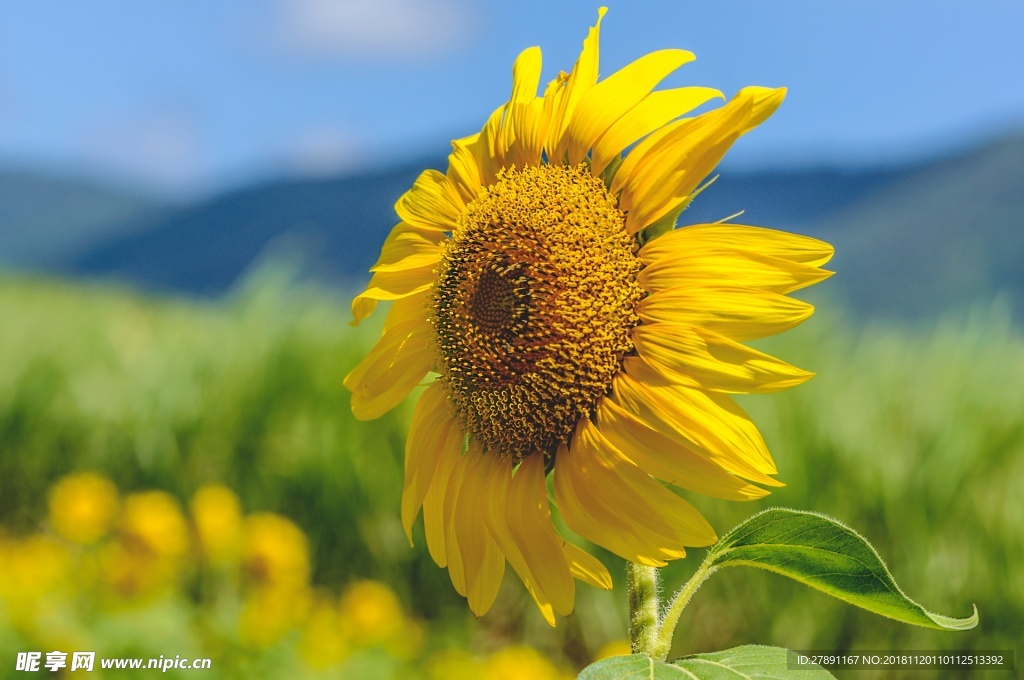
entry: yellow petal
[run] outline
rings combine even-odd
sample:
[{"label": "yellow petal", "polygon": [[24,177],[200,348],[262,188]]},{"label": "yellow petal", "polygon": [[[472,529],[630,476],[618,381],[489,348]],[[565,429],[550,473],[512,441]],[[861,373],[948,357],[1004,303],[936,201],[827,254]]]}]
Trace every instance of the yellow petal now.
[{"label": "yellow petal", "polygon": [[670,484],[695,491],[712,497],[742,501],[758,499],[768,495],[767,491],[740,480],[703,455],[657,431],[607,398],[601,398],[597,410],[599,430],[613,445],[641,469]]},{"label": "yellow petal", "polygon": [[561,549],[562,541],[555,532],[548,504],[543,455],[535,453],[524,458],[510,484],[505,508],[506,520],[512,535],[530,571],[550,599],[555,610],[564,616],[572,612],[575,592],[573,579]]},{"label": "yellow petal", "polygon": [[418,229],[399,222],[382,245],[381,254],[376,264],[370,268],[370,272],[394,272],[411,269],[417,269],[430,265],[436,265],[443,252],[443,247],[439,245],[444,238],[443,232]]},{"label": "yellow petal", "polygon": [[397,326],[383,337],[370,352],[345,378],[344,385],[352,392],[351,405],[354,416],[361,420],[370,420],[379,417],[399,404],[433,367],[435,352],[429,325],[423,320],[418,319]]},{"label": "yellow petal", "polygon": [[613,195],[621,187],[620,208],[627,212],[627,231],[635,233],[684,204],[706,176],[711,172],[734,141],[768,117],[781,103],[785,89],[744,88],[726,105],[697,117],[666,128],[666,132],[650,144],[641,143],[629,153],[616,175],[612,190]]},{"label": "yellow petal", "polygon": [[414,183],[413,187],[399,198],[394,207],[400,218],[409,224],[422,229],[438,231],[451,231],[455,226],[456,221],[465,204],[459,194],[446,175],[431,168],[422,172]]},{"label": "yellow petal", "polygon": [[538,123],[538,135],[547,154],[549,163],[555,164],[556,160],[552,155],[558,143],[562,131],[560,113],[562,107],[561,102],[565,95],[566,90],[565,86],[569,76],[562,70],[556,78],[549,82],[542,98],[541,111]]},{"label": "yellow petal", "polygon": [[[620,197],[620,208],[627,212],[626,229],[628,233],[634,234],[689,200],[690,196],[711,172],[740,135],[725,122],[724,129],[715,129],[703,131],[688,126],[682,127],[670,142],[676,147],[680,146],[679,138],[684,139],[691,148],[687,149],[671,148],[671,159],[686,158],[686,163],[670,164],[666,161],[649,164],[643,172],[638,172],[630,186],[625,187]],[[742,118],[743,110],[737,110],[735,115],[730,121]]]},{"label": "yellow petal", "polygon": [[813,374],[703,328],[658,323],[640,325],[634,328],[631,335],[638,354],[653,367],[678,384],[709,390],[731,393],[769,393],[793,387],[811,378]]},{"label": "yellow petal", "polygon": [[475,448],[471,443],[468,451],[455,459],[448,478],[441,513],[441,518],[445,542],[445,552],[447,557],[449,576],[456,591],[463,597],[467,597],[467,579],[461,554],[459,542],[459,535],[455,527],[455,520],[458,496],[462,488],[462,482],[465,476],[466,467],[471,455],[479,455],[479,447]]},{"label": "yellow petal", "polygon": [[487,469],[483,486],[483,516],[491,535],[530,593],[544,618],[551,626],[555,626],[555,611],[550,598],[544,590],[544,584],[538,580],[523,556],[518,543],[513,537],[506,511],[508,494],[512,479],[512,465],[496,454],[484,455],[484,464]]},{"label": "yellow petal", "polygon": [[[685,556],[685,550],[681,548],[666,556],[662,554],[660,540],[649,536],[642,528],[638,531],[633,531],[633,527],[621,514],[617,514],[586,488],[585,480],[579,479],[579,473],[567,465],[565,471],[560,471],[556,463],[554,482],[556,501],[563,519],[570,529],[625,559],[649,566],[661,567],[667,564],[667,559],[677,559]],[[555,458],[568,458],[568,449],[562,445]]]},{"label": "yellow petal", "polygon": [[751,110],[743,125],[740,135],[745,134],[765,121],[777,110],[786,96],[787,88],[770,88],[758,86],[749,86],[741,89],[736,95],[736,99],[745,99],[750,102]]},{"label": "yellow petal", "polygon": [[665,49],[646,54],[592,87],[581,97],[569,123],[567,130],[569,164],[575,165],[583,161],[593,143],[621,117],[640,102],[668,75],[695,57],[691,52],[677,49]]},{"label": "yellow petal", "polygon": [[[384,325],[385,331],[401,322],[414,320],[415,318],[428,319],[427,310],[428,298],[426,289],[421,289],[420,291],[398,297],[393,300]],[[353,303],[353,309],[357,309],[360,304],[372,303],[374,307],[378,301],[374,299],[357,299]],[[357,317],[350,325],[357,325],[365,316]],[[369,311],[373,311],[372,306]]]},{"label": "yellow petal", "polygon": [[814,308],[808,303],[779,294],[751,288],[720,286],[691,287],[664,290],[648,295],[637,304],[636,311],[644,323],[664,323],[705,328],[735,340],[746,340],[764,337],[790,329],[810,317]]},{"label": "yellow petal", "polygon": [[444,502],[447,495],[451,474],[463,451],[465,436],[460,427],[451,427],[443,444],[434,474],[423,502],[424,524],[427,546],[433,560],[442,568],[447,566],[449,560],[446,547],[448,528],[447,521],[444,515]]},{"label": "yellow petal", "polygon": [[467,203],[473,200],[479,191],[482,184],[482,175],[475,156],[473,150],[479,139],[479,133],[470,136],[452,141],[452,151],[448,158],[448,166],[447,177],[452,186],[455,187],[463,201]]},{"label": "yellow petal", "polygon": [[616,403],[651,427],[676,440],[695,453],[703,452],[713,461],[731,473],[754,482],[768,486],[782,486],[782,483],[769,476],[777,471],[761,435],[747,415],[733,400],[725,396],[673,385],[657,384],[657,378],[641,359],[633,357],[624,362],[625,372],[613,378],[613,392]]},{"label": "yellow petal", "polygon": [[[813,266],[747,250],[723,250],[717,251],[682,251],[670,258],[663,258],[644,268],[639,272],[637,280],[644,289],[651,292],[672,288],[695,286],[732,286],[758,289],[783,294],[821,282],[833,273]],[[663,236],[651,242],[660,240]]]},{"label": "yellow petal", "polygon": [[600,24],[608,8],[602,7],[598,9],[598,19],[594,27],[590,29],[583,43],[583,49],[573,69],[565,80],[565,84],[554,102],[558,109],[551,115],[548,142],[546,146],[550,163],[560,163],[567,149],[568,137],[564,134],[576,108],[583,97],[597,82],[599,65]]},{"label": "yellow petal", "polygon": [[[354,298],[351,306],[353,318],[349,325],[356,326],[363,320],[369,316],[375,310],[378,303],[378,299],[371,295],[360,294]],[[383,292],[379,287],[374,293]]]},{"label": "yellow petal", "polygon": [[428,315],[429,296],[423,292],[393,301],[384,323],[382,333],[386,334],[407,323],[417,321],[421,323],[427,323]]},{"label": "yellow petal", "polygon": [[[734,98],[725,105],[696,117],[679,120],[667,125],[656,133],[643,140],[627,154],[612,185],[612,192],[621,191],[620,208],[629,211],[635,202],[661,203],[674,193],[676,185],[684,178],[698,182],[694,176],[710,150],[724,142],[730,144],[739,137],[739,130],[750,108],[749,102]],[[659,179],[663,186],[652,186]]]},{"label": "yellow petal", "polygon": [[826,242],[806,236],[760,227],[724,223],[692,225],[674,230],[644,245],[637,254],[643,264],[649,265],[661,260],[699,251],[704,253],[743,251],[748,251],[814,267],[820,267],[829,261],[834,253],[834,248]]},{"label": "yellow petal", "polygon": [[565,542],[562,547],[563,552],[568,563],[573,577],[597,588],[609,590],[613,587],[612,579],[606,567],[595,557],[573,544]]},{"label": "yellow petal", "polygon": [[498,171],[504,166],[504,152],[499,135],[501,123],[504,111],[504,105],[494,110],[483,127],[476,142],[472,148],[477,164],[480,169],[483,187],[492,184],[496,179]]},{"label": "yellow petal", "polygon": [[523,104],[517,109],[513,122],[515,141],[509,153],[518,168],[540,165],[543,149],[543,139],[542,118],[543,100],[537,96],[533,101]]},{"label": "yellow petal", "polygon": [[416,268],[397,271],[382,271],[374,273],[366,289],[354,298],[352,304],[353,320],[350,325],[357,325],[372,313],[378,301],[396,300],[416,295],[424,292],[431,288],[435,279],[436,264],[427,264]]},{"label": "yellow petal", "polygon": [[462,473],[453,515],[453,527],[456,535],[469,607],[476,616],[482,616],[490,609],[498,593],[504,572],[505,559],[486,527],[481,509],[485,500],[482,495],[485,468],[482,464],[485,456],[478,447],[471,447],[461,462]]},{"label": "yellow petal", "polygon": [[518,104],[532,102],[537,96],[542,64],[542,55],[539,47],[534,46],[523,50],[514,62],[513,69],[513,86],[509,104]]},{"label": "yellow petal", "polygon": [[[541,52],[538,47],[532,47],[523,51],[517,58],[513,66],[513,82],[512,95],[505,107],[501,125],[500,135],[503,155],[513,164],[522,166],[518,158],[511,158],[509,153],[517,139],[517,133],[525,135],[530,134],[525,128],[533,127],[527,119],[534,110],[532,106],[537,97],[542,61]],[[513,155],[520,155],[540,157],[540,141],[534,133],[532,140],[520,139]]]},{"label": "yellow petal", "polygon": [[640,174],[640,169],[664,159],[663,164],[671,163],[673,159],[672,142],[677,136],[677,130],[691,128],[695,119],[687,118],[668,123],[652,132],[641,140],[625,156],[611,183],[610,193],[620,196],[620,208],[625,211],[630,207],[622,202],[632,197],[633,190],[623,193],[624,189],[636,183],[635,177]]},{"label": "yellow petal", "polygon": [[593,174],[599,175],[615,157],[632,144],[682,115],[716,97],[723,98],[722,92],[711,88],[697,87],[685,87],[674,89],[652,92],[630,110],[625,113],[604,132],[593,145],[591,164]]},{"label": "yellow petal", "polygon": [[[423,392],[415,407],[405,447],[405,471],[401,510],[402,524],[408,539],[412,545],[412,527],[435,475],[441,457],[458,455],[461,451],[461,442],[451,435],[451,430],[458,427],[449,409],[446,391],[440,382],[435,381]],[[446,446],[458,446],[458,450],[446,450]]]},{"label": "yellow petal", "polygon": [[610,443],[588,419],[581,419],[570,447],[561,449],[556,458],[555,485],[559,508],[566,523],[573,531],[627,559],[654,566],[685,555],[684,546],[708,546],[717,539],[709,524],[693,507],[650,477]]}]

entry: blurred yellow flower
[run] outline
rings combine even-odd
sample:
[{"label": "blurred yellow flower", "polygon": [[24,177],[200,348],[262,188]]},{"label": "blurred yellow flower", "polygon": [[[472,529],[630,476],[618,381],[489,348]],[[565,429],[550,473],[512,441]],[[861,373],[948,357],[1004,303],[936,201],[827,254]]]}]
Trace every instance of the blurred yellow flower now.
[{"label": "blurred yellow flower", "polygon": [[368,580],[354,583],[347,588],[341,597],[340,610],[343,623],[350,639],[356,644],[363,645],[375,644],[385,642],[401,631],[405,620],[404,612],[394,592],[383,583]]},{"label": "blurred yellow flower", "polygon": [[[303,532],[290,520],[272,513],[263,512],[250,515],[243,520],[241,526],[241,572],[246,590],[239,622],[239,637],[245,645],[255,648],[264,648],[277,642],[303,622],[309,614],[312,598],[309,587],[310,569],[308,542]],[[226,508],[235,505],[222,490],[197,495],[196,509],[201,505],[225,515],[234,511]],[[323,639],[308,641],[313,658],[318,658],[318,646]],[[322,636],[324,630],[311,631]],[[229,522],[219,522],[221,529]]]},{"label": "blurred yellow flower", "polygon": [[524,646],[511,646],[503,649],[494,654],[486,660],[481,676],[482,680],[571,680],[575,675],[557,667],[537,651],[532,648]]},{"label": "blurred yellow flower", "polygon": [[245,519],[243,531],[242,568],[249,585],[257,589],[297,590],[305,588],[309,582],[310,570],[308,542],[305,535],[293,522],[279,515],[264,512],[251,514]]},{"label": "blurred yellow flower", "polygon": [[621,639],[608,642],[599,649],[596,654],[594,660],[595,661],[616,656],[623,656],[632,654],[629,640]]},{"label": "blurred yellow flower", "polygon": [[159,560],[151,553],[131,548],[120,542],[115,542],[108,545],[104,545],[99,557],[100,572],[104,581],[119,597],[127,599],[141,598],[159,592],[173,582],[175,574],[174,565]]},{"label": "blurred yellow flower", "polygon": [[101,538],[108,532],[117,513],[119,501],[116,487],[108,480],[92,472],[81,472],[68,475],[59,480],[51,489],[49,495],[49,521],[58,534],[71,541],[84,544],[92,543]]},{"label": "blurred yellow flower", "polygon": [[351,303],[356,323],[369,316],[379,301],[392,301],[379,342],[345,379],[355,417],[372,420],[394,408],[417,386],[428,384],[417,400],[407,441],[401,517],[408,537],[422,507],[428,551],[478,617],[493,606],[507,563],[517,572],[548,623],[574,609],[576,580],[607,589],[612,581],[603,564],[562,537],[553,523],[546,478],[552,473],[555,502],[568,529],[630,561],[654,567],[685,556],[685,547],[714,544],[716,532],[699,512],[659,480],[712,497],[743,501],[765,497],[777,470],[757,428],[729,394],[775,392],[802,383],[813,375],[741,343],[790,329],[809,317],[814,308],[786,294],[827,279],[832,246],[811,238],[753,226],[719,223],[674,227],[681,214],[734,141],[766,120],[782,103],[786,90],[746,86],[720,108],[689,115],[722,93],[706,87],[655,88],[695,55],[676,49],[654,51],[599,81],[599,45],[602,8],[571,73],[561,73],[540,92],[541,54],[537,46],[523,51],[513,65],[511,98],[496,109],[478,133],[454,141],[446,173],[426,169],[394,206],[400,220],[386,240],[366,290]]},{"label": "blurred yellow flower", "polygon": [[242,534],[243,516],[240,502],[236,494],[229,488],[218,485],[203,486],[194,495],[190,504],[202,554],[213,563],[228,563],[238,556]]},{"label": "blurred yellow flower", "polygon": [[299,643],[299,651],[306,664],[315,669],[326,669],[339,663],[349,654],[349,645],[335,599],[319,592],[315,597],[308,617],[303,627],[302,636]]},{"label": "blurred yellow flower", "polygon": [[179,503],[170,495],[161,491],[149,491],[132,494],[126,497],[119,527],[119,535],[121,540],[129,549],[158,557],[172,559],[182,557],[189,548],[189,531]]},{"label": "blurred yellow flower", "polygon": [[408,660],[418,657],[423,650],[426,631],[422,624],[410,618],[406,617],[399,629],[384,643],[385,650],[392,656],[398,659]]},{"label": "blurred yellow flower", "polygon": [[[437,658],[429,668],[422,660],[428,629],[407,615],[393,589],[378,581],[357,581],[341,592],[312,588],[308,539],[298,526],[285,517],[265,512],[244,516],[237,494],[221,484],[202,487],[191,497],[189,517],[175,498],[161,490],[126,494],[120,501],[116,487],[93,473],[75,473],[51,487],[49,514],[52,527],[71,527],[79,533],[49,532],[20,537],[11,534],[0,522],[0,644],[13,633],[37,649],[90,649],[110,636],[110,644],[135,645],[140,639],[165,636],[173,625],[172,638],[212,644],[237,660],[244,655],[247,670],[272,662],[280,677],[310,677],[321,671],[347,677],[378,677],[378,670],[386,668],[388,677],[419,677],[452,680],[480,680],[485,662],[462,652]],[[96,507],[107,507],[107,514],[94,512]]]},{"label": "blurred yellow flower", "polygon": [[[293,630],[309,615],[313,600],[309,585],[310,573],[309,548],[305,534],[290,520],[274,513],[260,512],[245,517],[242,527],[241,571],[247,591],[245,595],[239,626],[240,637],[244,643],[252,647],[261,648],[271,645]],[[321,636],[319,640],[311,638],[306,641],[309,646],[307,651],[322,662],[326,660],[320,650],[326,630],[319,628],[308,633]]]},{"label": "blurred yellow flower", "polygon": [[430,656],[425,665],[426,673],[429,680],[479,680],[483,677],[484,667],[482,662],[474,656],[464,650],[448,648],[437,652]]},{"label": "blurred yellow flower", "polygon": [[189,548],[189,531],[179,503],[170,495],[161,491],[148,491],[131,494],[125,498],[118,529],[116,541],[104,547],[101,560],[106,580],[121,597],[130,598],[148,596],[162,591],[178,578]]},{"label": "blurred yellow flower", "polygon": [[41,597],[58,593],[67,583],[71,565],[69,552],[66,547],[52,537],[37,534],[21,539],[5,539],[0,542],[0,598],[15,608],[22,606],[30,607],[32,602]]},{"label": "blurred yellow flower", "polygon": [[277,642],[296,628],[309,613],[311,595],[306,587],[284,588],[262,588],[249,593],[245,599],[239,621],[239,636],[244,645],[255,648],[265,648]]}]

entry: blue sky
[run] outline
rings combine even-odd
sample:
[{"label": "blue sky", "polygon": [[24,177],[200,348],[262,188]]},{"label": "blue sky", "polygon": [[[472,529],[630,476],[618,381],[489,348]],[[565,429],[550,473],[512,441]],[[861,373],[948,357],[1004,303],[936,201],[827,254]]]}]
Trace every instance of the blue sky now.
[{"label": "blue sky", "polygon": [[[466,0],[187,0],[140,2],[136,0],[0,0],[0,164],[90,175],[169,195],[193,195],[280,173],[321,174],[386,164],[409,156],[443,153],[449,138],[473,132],[508,93],[512,60],[523,47],[540,44],[545,54],[545,79],[571,66],[598,4],[578,1],[470,2]],[[707,84],[731,94],[746,84],[790,87],[788,100],[772,120],[740,142],[730,156],[734,165],[881,162],[945,151],[1024,126],[1024,3],[1019,0],[758,0],[652,1],[610,2],[602,41],[602,71],[605,75],[651,49],[682,46],[698,55],[666,84]]]}]

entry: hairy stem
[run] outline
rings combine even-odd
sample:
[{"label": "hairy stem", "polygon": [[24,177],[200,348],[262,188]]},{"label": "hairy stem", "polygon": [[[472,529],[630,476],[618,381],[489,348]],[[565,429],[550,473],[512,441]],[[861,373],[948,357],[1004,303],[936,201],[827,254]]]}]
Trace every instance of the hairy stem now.
[{"label": "hairy stem", "polygon": [[675,595],[666,610],[660,624],[656,639],[649,654],[656,660],[665,661],[671,649],[675,629],[681,614],[693,595],[703,583],[717,568],[710,565],[710,552],[709,555],[690,579]]},{"label": "hairy stem", "polygon": [[645,653],[654,657],[655,647],[659,638],[658,568],[627,562],[627,592],[630,618],[629,633],[631,648],[634,653]]}]

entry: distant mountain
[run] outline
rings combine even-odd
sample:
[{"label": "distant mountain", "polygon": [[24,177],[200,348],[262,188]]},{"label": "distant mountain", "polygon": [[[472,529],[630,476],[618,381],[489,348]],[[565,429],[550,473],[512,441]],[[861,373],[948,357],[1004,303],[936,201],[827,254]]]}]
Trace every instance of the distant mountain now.
[{"label": "distant mountain", "polygon": [[896,185],[914,175],[922,168],[918,164],[887,168],[817,168],[765,170],[738,172],[723,167],[714,182],[696,197],[679,222],[692,224],[717,221],[742,211],[742,215],[729,220],[738,223],[766,226],[789,230],[806,227],[818,233],[830,217],[866,200],[878,192]]},{"label": "distant mountain", "polygon": [[836,256],[828,266],[837,273],[825,287],[857,311],[876,316],[926,317],[1005,293],[1014,301],[1018,318],[1024,318],[1024,134],[1010,136],[965,153],[900,167],[843,171],[824,169],[797,172],[777,171],[735,174],[725,172],[684,215],[685,221],[715,220],[745,208],[736,222],[778,227],[824,238],[836,247]]},{"label": "distant mountain", "polygon": [[[1024,307],[1024,178],[1024,135],[1006,138],[970,152],[926,162],[880,168],[849,169],[819,168],[733,172],[726,166],[719,177],[682,216],[681,223],[715,221],[745,210],[735,221],[801,232],[825,238],[836,245],[835,276],[828,284],[829,291],[844,297],[853,308],[870,314],[921,316],[1007,291]],[[383,238],[396,221],[392,206],[424,167],[441,167],[442,158],[359,175],[316,180],[280,180],[229,192],[192,206],[162,213],[140,203],[134,218],[90,230],[93,237],[107,228],[107,238],[78,240],[85,248],[66,247],[68,257],[50,269],[75,276],[114,278],[146,289],[211,297],[225,292],[259,261],[281,255],[300,256],[310,277],[332,283],[365,283]]]},{"label": "distant mountain", "polygon": [[124,236],[132,225],[141,225],[146,218],[152,218],[164,211],[154,200],[140,195],[111,189],[79,179],[58,178],[26,171],[0,171],[0,266],[39,269],[52,268],[100,242]]},{"label": "distant mountain", "polygon": [[66,274],[121,279],[147,289],[213,297],[227,291],[256,261],[277,255],[302,257],[307,273],[314,278],[335,283],[362,276],[375,260],[382,240],[397,220],[392,205],[410,186],[425,164],[417,164],[351,177],[316,180],[281,180],[230,192],[169,215],[127,236],[100,243],[64,264]]},{"label": "distant mountain", "polygon": [[[420,162],[370,174],[321,180],[289,180],[272,182],[232,192],[169,215],[143,228],[130,229],[131,234],[103,242],[68,263],[67,272],[76,275],[112,277],[150,289],[208,296],[223,293],[259,258],[275,254],[301,255],[311,276],[330,281],[365,280],[385,235],[397,220],[392,206],[424,167],[441,167],[442,158],[432,163]],[[912,173],[908,168],[858,171],[818,170],[724,174],[686,211],[686,221],[713,221],[746,209],[741,220],[778,226],[811,225]]]},{"label": "distant mountain", "polygon": [[901,181],[881,189],[822,221],[822,234],[837,246],[834,281],[855,309],[877,315],[892,316],[913,315],[928,316],[1001,293],[1008,293],[1015,306],[1016,318],[1024,320],[1024,134],[1004,140],[968,154],[924,166]]}]

